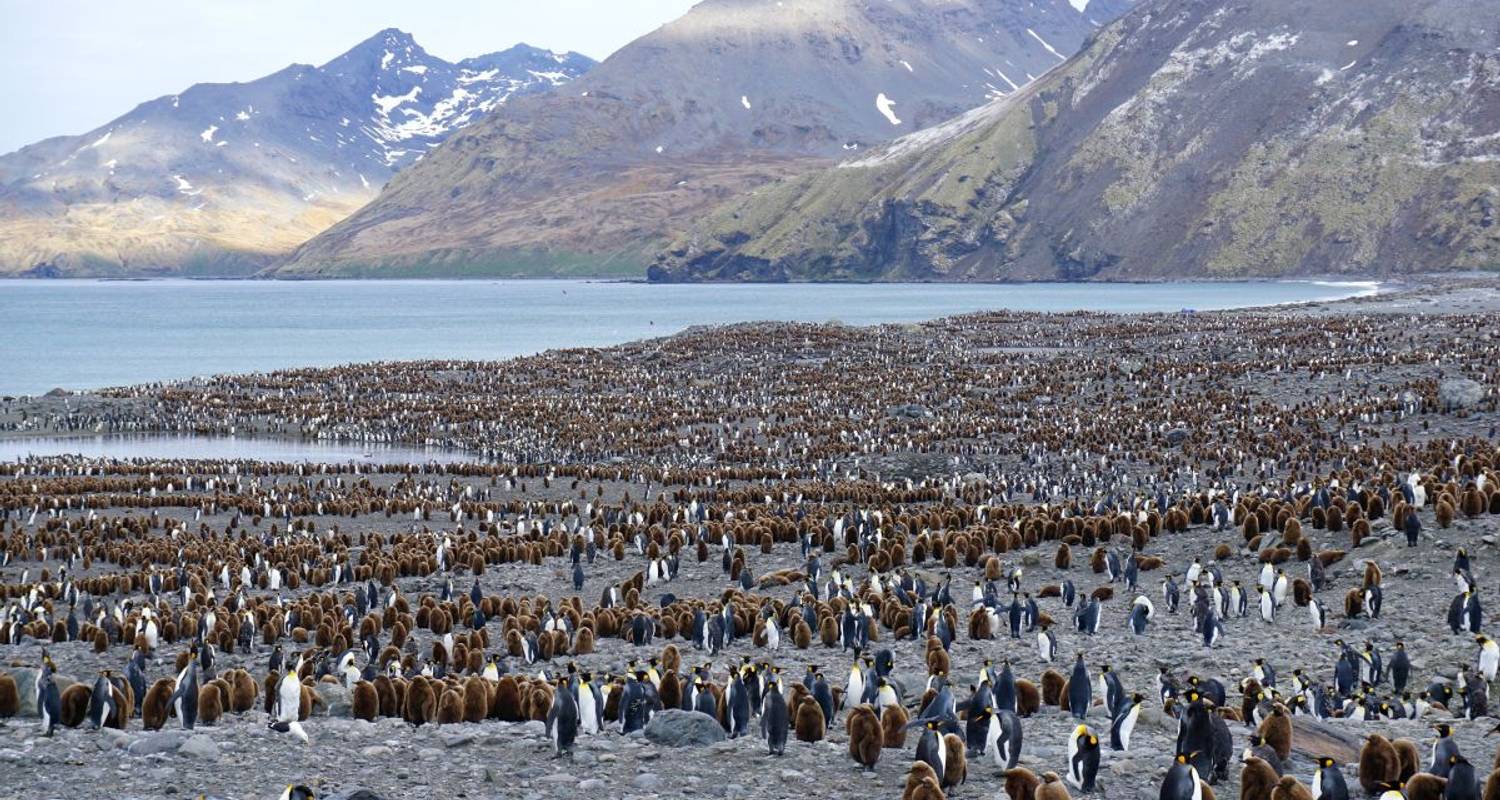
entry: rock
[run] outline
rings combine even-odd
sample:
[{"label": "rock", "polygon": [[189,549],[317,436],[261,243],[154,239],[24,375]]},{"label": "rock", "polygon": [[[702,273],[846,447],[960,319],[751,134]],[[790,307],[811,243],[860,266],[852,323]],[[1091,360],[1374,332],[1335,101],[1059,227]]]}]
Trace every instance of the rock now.
[{"label": "rock", "polygon": [[348,718],[352,716],[352,700],[350,691],[341,684],[322,683],[318,685],[317,692],[326,709],[326,715],[331,717]]},{"label": "rock", "polygon": [[595,778],[591,778],[579,782],[576,788],[580,791],[587,792],[596,792],[601,791],[605,788],[606,784],[602,779]]},{"label": "rock", "polygon": [[[632,784],[635,788],[653,792],[657,791],[662,784],[661,778],[653,773],[643,773],[638,775],[632,780]],[[697,712],[683,712],[686,713],[699,713]]]},{"label": "rock", "polygon": [[[19,708],[16,716],[34,718],[39,716],[36,706],[36,699],[35,684],[37,676],[37,669],[21,667],[19,668],[8,668],[4,670],[15,682],[18,688],[19,695]],[[63,688],[59,683],[59,691]]]},{"label": "rock", "polygon": [[383,797],[369,790],[363,789],[355,789],[336,793],[327,796],[326,800],[386,800]]},{"label": "rock", "polygon": [[1460,378],[1444,380],[1439,385],[1438,396],[1441,409],[1446,412],[1468,408],[1476,405],[1484,399],[1485,390],[1483,385],[1473,380]]},{"label": "rock", "polygon": [[384,745],[372,745],[362,749],[360,752],[362,757],[369,759],[378,759],[390,756],[394,752],[392,748]]},{"label": "rock", "polygon": [[1361,739],[1322,723],[1314,721],[1304,716],[1293,716],[1293,751],[1309,759],[1328,756],[1342,763],[1357,763],[1362,743]]},{"label": "rock", "polygon": [[1128,375],[1134,375],[1144,368],[1144,363],[1137,359],[1123,359],[1117,364],[1121,371]]},{"label": "rock", "polygon": [[671,747],[704,746],[724,741],[728,738],[719,723],[711,717],[700,712],[669,709],[653,716],[645,728],[645,737],[653,743]]},{"label": "rock", "polygon": [[179,755],[183,755],[207,759],[217,760],[220,756],[220,750],[217,744],[207,736],[202,734],[194,734],[181,744],[177,751]]},{"label": "rock", "polygon": [[918,419],[926,417],[929,413],[925,406],[913,403],[896,406],[890,409],[888,413],[891,417]]},{"label": "rock", "polygon": [[1166,434],[1166,439],[1169,445],[1174,447],[1181,444],[1189,437],[1190,433],[1186,428],[1179,427],[1169,430]]},{"label": "rock", "polygon": [[446,733],[440,736],[441,740],[445,748],[451,748],[463,746],[472,743],[476,738],[474,732],[464,731],[454,733]]},{"label": "rock", "polygon": [[120,749],[128,749],[129,745],[134,741],[134,737],[130,734],[124,731],[111,728],[102,728],[100,731],[103,739],[109,743],[109,746]]},{"label": "rock", "polygon": [[194,735],[189,731],[181,730],[164,730],[143,736],[130,744],[126,751],[132,755],[148,755],[158,753],[174,752]]}]

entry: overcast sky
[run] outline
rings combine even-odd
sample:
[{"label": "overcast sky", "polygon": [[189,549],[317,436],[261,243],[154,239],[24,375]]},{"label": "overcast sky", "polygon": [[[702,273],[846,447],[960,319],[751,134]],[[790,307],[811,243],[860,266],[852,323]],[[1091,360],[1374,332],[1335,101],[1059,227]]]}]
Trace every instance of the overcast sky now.
[{"label": "overcast sky", "polygon": [[294,63],[322,64],[383,28],[396,27],[412,33],[427,52],[451,61],[503,49],[519,42],[561,51],[570,49],[600,60],[631,40],[684,13],[697,0],[0,0],[0,154],[50,136],[82,133],[107,122],[148,99],[179,92],[195,82],[249,81]]}]

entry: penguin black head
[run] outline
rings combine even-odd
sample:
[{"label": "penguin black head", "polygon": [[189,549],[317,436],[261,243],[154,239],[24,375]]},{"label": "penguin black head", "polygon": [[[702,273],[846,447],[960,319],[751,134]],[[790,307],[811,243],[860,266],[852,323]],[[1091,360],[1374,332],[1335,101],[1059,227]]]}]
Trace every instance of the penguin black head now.
[{"label": "penguin black head", "polygon": [[1452,731],[1451,726],[1446,723],[1436,723],[1433,727],[1440,738],[1446,738],[1450,736]]},{"label": "penguin black head", "polygon": [[1337,764],[1336,760],[1330,757],[1324,756],[1318,758],[1317,761],[1318,765],[1323,768],[1334,768]]}]

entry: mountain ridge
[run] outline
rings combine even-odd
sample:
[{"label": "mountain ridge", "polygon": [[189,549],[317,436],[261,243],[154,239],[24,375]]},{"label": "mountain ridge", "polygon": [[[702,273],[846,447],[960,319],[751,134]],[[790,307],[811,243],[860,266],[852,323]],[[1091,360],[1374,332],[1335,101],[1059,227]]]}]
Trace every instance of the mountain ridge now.
[{"label": "mountain ridge", "polygon": [[743,191],[814,168],[980,104],[986,97],[1011,92],[1060,61],[1094,28],[1085,16],[1065,1],[963,0],[938,4],[920,0],[868,4],[851,0],[706,0],[679,18],[617,51],[567,91],[520,99],[495,116],[446,142],[418,167],[401,174],[373,203],[307,243],[269,273],[278,277],[450,273],[485,263],[506,274],[556,274],[573,264],[603,263],[615,274],[643,274],[656,248],[698,216]]},{"label": "mountain ridge", "polygon": [[417,161],[439,143],[516,95],[552,90],[588,70],[593,62],[584,56],[521,45],[451,63],[426,53],[409,33],[388,27],[319,66],[293,64],[248,82],[194,84],[181,92],[144,101],[125,114],[84,134],[49,138],[0,157],[0,275],[99,276],[154,274],[252,274],[372,199],[391,175]]},{"label": "mountain ridge", "polygon": [[[1500,34],[1466,24],[1472,6],[1454,0],[1376,1],[1353,8],[1299,1],[1158,0],[1135,10],[1099,32],[1081,52],[1026,90],[860,160],[775,184],[725,205],[659,253],[649,273],[654,280],[1147,280],[1163,278],[1381,275],[1491,267],[1500,262],[1500,140],[1490,135],[1500,124]],[[1500,2],[1480,2],[1500,13]]]}]

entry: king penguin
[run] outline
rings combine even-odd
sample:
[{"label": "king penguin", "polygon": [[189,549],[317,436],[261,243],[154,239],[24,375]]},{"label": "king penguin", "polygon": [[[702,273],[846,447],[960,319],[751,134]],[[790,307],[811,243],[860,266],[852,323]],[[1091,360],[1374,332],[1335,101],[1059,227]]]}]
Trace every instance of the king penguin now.
[{"label": "king penguin", "polygon": [[1131,734],[1139,718],[1144,698],[1142,694],[1136,693],[1130,699],[1115,715],[1112,721],[1110,730],[1111,748],[1116,751],[1129,751]]},{"label": "king penguin", "polygon": [[545,729],[554,746],[555,758],[571,754],[577,736],[579,725],[579,708],[577,698],[569,689],[567,678],[558,679],[556,690],[553,694],[553,701],[547,715]]},{"label": "king penguin", "polygon": [[1092,685],[1081,650],[1077,655],[1068,686],[1069,709],[1074,717],[1081,720],[1086,718],[1087,713],[1092,702]]},{"label": "king penguin", "polygon": [[1084,725],[1080,724],[1075,728],[1068,745],[1069,755],[1067,780],[1082,792],[1093,792],[1100,760],[1100,751],[1098,738]]},{"label": "king penguin", "polygon": [[779,756],[784,754],[790,722],[788,709],[785,697],[781,691],[779,681],[773,680],[767,684],[763,697],[763,704],[761,712],[761,732],[767,743],[769,754]]},{"label": "king penguin", "polygon": [[197,661],[191,661],[180,676],[171,703],[184,730],[192,730],[196,724],[199,692],[199,667]]},{"label": "king penguin", "polygon": [[1327,757],[1319,757],[1317,761],[1317,765],[1311,786],[1311,793],[1313,800],[1349,800],[1348,788],[1342,771],[1334,759]]},{"label": "king penguin", "polygon": [[1202,800],[1202,783],[1198,773],[1185,754],[1178,754],[1165,776],[1159,794],[1160,800]]}]

